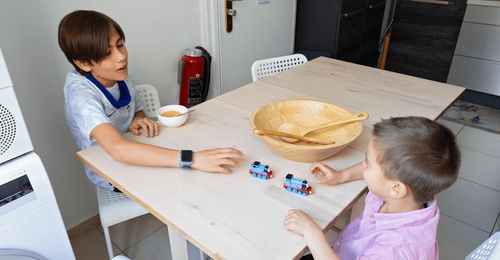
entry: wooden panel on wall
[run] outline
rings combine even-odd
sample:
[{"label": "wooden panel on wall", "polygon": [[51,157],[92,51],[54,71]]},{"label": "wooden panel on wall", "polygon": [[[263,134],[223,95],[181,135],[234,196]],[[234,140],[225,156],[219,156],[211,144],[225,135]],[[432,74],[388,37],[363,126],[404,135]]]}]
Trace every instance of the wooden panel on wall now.
[{"label": "wooden panel on wall", "polygon": [[392,34],[386,68],[388,70],[442,82],[446,82],[455,47],[466,7],[466,0],[454,0],[452,5],[442,5],[427,3],[412,2],[411,0],[399,0],[396,5],[396,9],[392,29]]}]

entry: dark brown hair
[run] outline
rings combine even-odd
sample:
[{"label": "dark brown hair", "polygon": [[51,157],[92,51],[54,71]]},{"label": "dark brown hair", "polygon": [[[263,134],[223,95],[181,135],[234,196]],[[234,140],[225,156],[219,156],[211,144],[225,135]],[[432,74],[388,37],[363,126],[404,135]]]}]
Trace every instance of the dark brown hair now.
[{"label": "dark brown hair", "polygon": [[410,188],[416,202],[426,202],[432,199],[436,194],[452,185],[456,181],[460,164],[460,153],[456,143],[455,136],[447,127],[423,117],[401,117],[387,119],[375,124],[373,131],[373,143],[375,147],[379,152],[377,161],[381,166],[386,178],[403,182]]},{"label": "dark brown hair", "polygon": [[80,69],[73,60],[80,60],[88,63],[101,61],[107,55],[109,42],[113,28],[119,34],[123,41],[125,41],[125,36],[120,26],[111,18],[99,12],[90,10],[79,10],[67,14],[60,22],[58,30],[58,39],[59,45],[68,60],[75,68],[79,72],[84,75],[88,74]]}]

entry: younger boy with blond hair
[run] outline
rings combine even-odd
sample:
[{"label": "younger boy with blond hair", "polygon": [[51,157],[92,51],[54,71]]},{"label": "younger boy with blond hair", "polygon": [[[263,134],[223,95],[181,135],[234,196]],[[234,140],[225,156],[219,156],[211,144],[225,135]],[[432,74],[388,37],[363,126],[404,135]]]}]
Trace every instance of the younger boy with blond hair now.
[{"label": "younger boy with blond hair", "polygon": [[365,161],[340,171],[335,170],[321,163],[314,163],[311,168],[312,174],[320,179],[321,183],[336,184],[365,178],[369,191],[365,200],[365,207],[363,213],[347,226],[335,241],[333,246],[329,245],[323,233],[316,223],[305,213],[299,210],[291,210],[285,218],[285,227],[289,230],[303,236],[314,259],[417,259],[426,260],[439,258],[436,234],[439,216],[435,195],[452,185],[456,180],[460,163],[460,155],[453,133],[447,128],[426,118],[416,117],[403,117],[384,120],[374,125],[373,136],[369,144]]}]

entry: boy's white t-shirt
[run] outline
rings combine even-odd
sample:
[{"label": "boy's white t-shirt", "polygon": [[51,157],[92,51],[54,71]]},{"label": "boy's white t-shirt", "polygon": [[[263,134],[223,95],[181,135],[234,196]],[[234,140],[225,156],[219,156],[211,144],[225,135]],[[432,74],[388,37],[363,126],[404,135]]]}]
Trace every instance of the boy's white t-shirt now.
[{"label": "boy's white t-shirt", "polygon": [[[65,108],[65,117],[74,139],[79,149],[85,149],[94,145],[97,142],[91,136],[91,131],[97,126],[104,123],[110,123],[121,133],[127,132],[136,112],[143,110],[143,106],[140,95],[138,95],[130,79],[125,80],[131,96],[131,100],[128,105],[117,109],[111,104],[103,93],[89,80],[75,70],[67,74],[64,88]],[[85,166],[85,173],[92,183],[103,187],[112,190],[113,186],[90,169]],[[116,83],[113,87],[106,88],[117,101],[120,95],[118,86]]]}]

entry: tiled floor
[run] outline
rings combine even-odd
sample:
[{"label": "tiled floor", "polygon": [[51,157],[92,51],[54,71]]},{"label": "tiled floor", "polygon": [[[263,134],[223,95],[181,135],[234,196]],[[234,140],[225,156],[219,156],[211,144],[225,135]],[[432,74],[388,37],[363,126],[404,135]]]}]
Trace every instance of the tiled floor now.
[{"label": "tiled floor", "polygon": [[438,203],[440,207],[441,214],[437,237],[439,245],[440,259],[445,260],[463,259],[493,233],[500,230],[498,217],[500,209],[500,170],[500,134],[490,132],[452,121],[444,120],[438,120],[449,127],[456,135],[462,157],[459,178],[455,184],[448,189],[438,195]]},{"label": "tiled floor", "polygon": [[500,110],[464,101],[458,100],[452,104],[453,105],[448,108],[443,115],[443,119],[445,119],[459,123],[461,125],[468,125],[477,128],[485,130],[491,132],[499,134],[500,132]]},{"label": "tiled floor", "polygon": [[[115,255],[121,254],[129,256],[131,259],[160,260],[171,259],[169,247],[169,240],[166,226],[150,214],[147,214],[111,227],[110,230]],[[94,260],[107,259],[107,252],[103,233],[101,227],[92,230],[80,238],[71,241],[75,255],[77,260]]]}]

